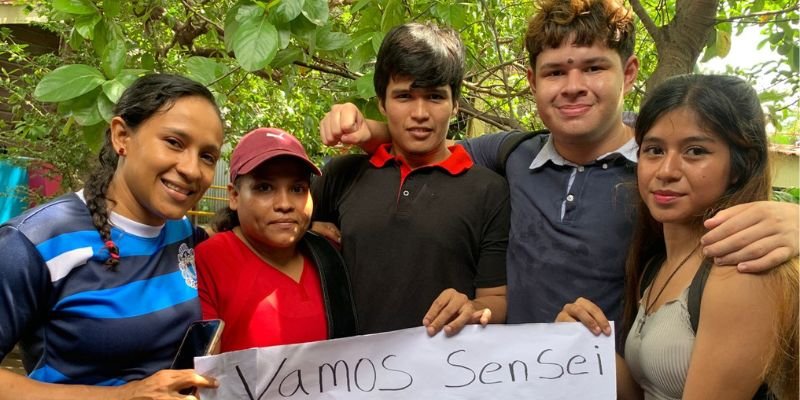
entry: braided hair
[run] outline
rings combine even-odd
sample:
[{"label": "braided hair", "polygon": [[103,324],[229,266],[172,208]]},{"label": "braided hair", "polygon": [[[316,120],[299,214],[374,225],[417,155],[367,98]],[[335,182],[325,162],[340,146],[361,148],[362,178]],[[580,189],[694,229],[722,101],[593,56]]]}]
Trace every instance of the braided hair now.
[{"label": "braided hair", "polygon": [[[114,109],[114,115],[122,118],[129,129],[135,131],[144,122],[157,113],[167,111],[180,98],[191,96],[199,96],[208,100],[216,108],[215,100],[212,93],[203,85],[187,78],[171,74],[149,74],[137,79],[121,96]],[[109,220],[108,203],[114,201],[107,198],[107,191],[115,173],[119,157],[112,144],[110,128],[108,128],[98,158],[99,164],[87,178],[84,188],[84,197],[94,225],[98,231],[109,253],[106,265],[113,269],[118,265],[120,257],[119,249],[111,238],[111,224]]]}]

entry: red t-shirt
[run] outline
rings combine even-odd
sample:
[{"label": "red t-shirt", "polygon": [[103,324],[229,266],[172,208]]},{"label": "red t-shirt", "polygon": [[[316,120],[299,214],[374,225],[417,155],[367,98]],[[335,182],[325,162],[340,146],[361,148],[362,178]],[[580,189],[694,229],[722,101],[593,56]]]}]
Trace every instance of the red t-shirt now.
[{"label": "red t-shirt", "polygon": [[204,319],[220,318],[226,323],[221,340],[221,352],[251,348],[300,343],[327,339],[327,323],[320,281],[317,269],[305,255],[300,282],[296,282],[288,276],[265,262],[255,254],[230,230],[213,236],[196,247],[196,258],[199,295]]}]

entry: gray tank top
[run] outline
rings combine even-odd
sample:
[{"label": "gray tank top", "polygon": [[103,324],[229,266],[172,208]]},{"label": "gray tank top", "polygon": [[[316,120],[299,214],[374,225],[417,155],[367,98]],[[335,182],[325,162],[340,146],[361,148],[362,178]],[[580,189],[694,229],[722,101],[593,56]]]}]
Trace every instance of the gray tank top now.
[{"label": "gray tank top", "polygon": [[[634,378],[644,390],[645,400],[681,400],[690,362],[695,336],[691,326],[687,303],[688,287],[683,290],[678,298],[662,305],[657,311],[646,318],[640,328],[644,314],[644,308],[641,303],[625,345],[625,360]],[[646,298],[646,293],[641,298]]]}]

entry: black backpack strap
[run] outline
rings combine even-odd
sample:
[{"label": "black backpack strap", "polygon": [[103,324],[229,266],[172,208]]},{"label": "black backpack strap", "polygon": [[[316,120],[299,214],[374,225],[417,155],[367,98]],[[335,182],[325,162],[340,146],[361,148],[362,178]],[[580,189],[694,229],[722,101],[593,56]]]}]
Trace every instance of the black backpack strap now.
[{"label": "black backpack strap", "polygon": [[700,309],[704,287],[708,278],[712,265],[710,259],[705,259],[696,273],[689,287],[687,303],[691,326],[694,334],[696,335],[699,322]]},{"label": "black backpack strap", "polygon": [[[704,288],[713,265],[710,259],[705,259],[695,275],[689,287],[687,305],[691,326],[694,334],[696,335],[699,323],[701,305]],[[766,384],[762,384],[754,396],[753,400],[760,400],[773,399]]]},{"label": "black backpack strap", "polygon": [[497,157],[498,165],[496,172],[503,176],[506,176],[506,163],[511,153],[523,142],[535,136],[542,134],[548,134],[549,130],[538,130],[536,131],[511,131],[507,139],[506,138],[498,149]]},{"label": "black backpack strap", "polygon": [[344,260],[341,255],[328,240],[309,230],[304,236],[302,242],[307,255],[311,257],[317,268],[320,278],[328,325],[328,338],[338,338],[352,336],[357,333],[357,324],[355,307],[352,298],[350,281]]}]

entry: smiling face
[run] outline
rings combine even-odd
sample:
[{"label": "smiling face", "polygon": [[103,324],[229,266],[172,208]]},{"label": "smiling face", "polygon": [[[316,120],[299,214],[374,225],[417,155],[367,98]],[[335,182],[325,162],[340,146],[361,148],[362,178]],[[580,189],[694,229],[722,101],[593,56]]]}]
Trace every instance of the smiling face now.
[{"label": "smiling face", "polygon": [[121,155],[113,178],[108,191],[108,198],[113,200],[113,211],[141,223],[156,226],[164,223],[166,219],[180,219],[198,201],[212,182],[223,139],[222,123],[214,105],[204,98],[197,96],[188,96],[177,99],[170,107],[166,107],[141,123],[135,130],[130,129],[120,117],[115,117],[111,123],[111,135],[114,148]]},{"label": "smiling face", "polygon": [[695,113],[682,106],[665,114],[658,119],[644,136],[640,147],[639,160],[637,170],[639,193],[654,219],[662,223],[690,223],[705,213],[725,192],[731,183],[730,168],[730,147],[719,135],[703,127],[699,122]]},{"label": "smiling face", "polygon": [[575,46],[570,39],[567,43],[555,48],[546,48],[538,55],[534,69],[528,71],[528,79],[535,97],[538,111],[543,121],[552,134],[558,148],[559,144],[570,144],[580,146],[589,145],[596,148],[600,154],[612,151],[629,139],[624,133],[621,116],[623,108],[623,98],[625,93],[631,89],[638,70],[638,59],[631,57],[623,63],[618,53],[603,44],[595,44],[591,46]]},{"label": "smiling face", "polygon": [[388,128],[391,137],[393,152],[403,158],[412,168],[442,161],[449,156],[445,141],[449,126],[449,119],[456,114],[457,108],[453,101],[450,87],[447,85],[429,88],[412,88],[413,78],[391,78],[387,87],[385,99],[381,101],[380,110],[386,116]]},{"label": "smiling face", "polygon": [[247,174],[239,177],[235,185],[229,185],[229,207],[237,212],[241,231],[255,251],[266,253],[288,249],[293,251],[294,247],[305,233],[310,223],[313,205],[309,190],[310,182],[310,172],[307,166],[300,160],[290,156],[281,156],[266,161]]}]

